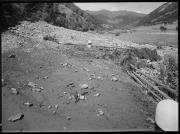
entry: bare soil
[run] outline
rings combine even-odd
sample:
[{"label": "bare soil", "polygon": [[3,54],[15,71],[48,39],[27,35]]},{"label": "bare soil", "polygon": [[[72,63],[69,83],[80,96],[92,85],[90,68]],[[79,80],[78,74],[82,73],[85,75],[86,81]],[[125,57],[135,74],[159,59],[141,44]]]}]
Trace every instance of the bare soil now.
[{"label": "bare soil", "polygon": [[[58,47],[52,47],[54,43],[46,43],[49,41],[43,41],[36,47],[29,46],[25,48],[21,47],[10,49],[2,53],[2,78],[5,80],[2,88],[2,127],[4,132],[11,131],[91,131],[104,130],[102,131],[111,130],[128,130],[126,131],[134,130],[154,130],[154,125],[146,119],[149,117],[154,118],[155,105],[151,99],[145,94],[141,90],[133,80],[116,65],[110,60],[99,59],[95,56],[102,53],[96,48],[87,49],[86,46],[70,45],[61,45]],[[69,95],[73,94],[77,91],[80,93],[86,92],[86,100],[80,100],[75,103],[74,99],[69,99]],[[33,82],[44,88],[41,92],[34,92],[27,85],[29,81]],[[15,122],[9,122],[8,119],[10,116],[18,113],[23,113],[24,117],[20,120]],[[100,76],[104,80],[93,79],[89,81],[89,75],[94,73],[96,76]],[[11,94],[10,88],[16,88],[19,93],[18,95]],[[79,84],[88,84],[88,89],[80,89]],[[33,103],[33,106],[29,107],[23,105],[23,103],[27,101]],[[101,108],[105,115],[97,116],[97,110]],[[118,78],[117,82],[111,80],[113,74]],[[17,56],[9,58],[9,54],[14,54]],[[100,96],[94,96],[96,93],[100,93]],[[56,110],[55,106],[56,104],[60,105]],[[73,82],[74,86],[67,86]],[[69,63],[69,65],[63,66],[64,63]],[[52,108],[47,108],[50,104]],[[45,80],[45,76],[49,76]],[[52,111],[56,111],[55,115]],[[68,94],[64,94],[65,91]]]}]

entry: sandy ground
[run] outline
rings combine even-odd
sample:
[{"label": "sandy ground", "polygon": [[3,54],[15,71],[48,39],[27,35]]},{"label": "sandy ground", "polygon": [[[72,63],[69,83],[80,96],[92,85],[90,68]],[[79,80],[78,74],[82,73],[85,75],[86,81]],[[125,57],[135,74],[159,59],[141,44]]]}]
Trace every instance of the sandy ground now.
[{"label": "sandy ground", "polygon": [[[28,48],[19,47],[2,53],[2,77],[5,81],[2,87],[2,127],[4,132],[11,131],[94,131],[101,130],[105,131],[122,130],[128,131],[133,130],[154,130],[154,125],[146,119],[149,117],[154,119],[154,104],[148,96],[143,93],[133,80],[129,78],[127,74],[120,70],[120,68],[111,61],[102,59],[98,59],[92,56],[98,53],[97,49],[93,50],[93,48],[89,50],[85,47],[61,45],[59,48],[55,47],[54,48],[47,43],[49,41],[43,41],[38,47]],[[86,100],[80,100],[76,102],[68,97],[77,91],[80,93],[85,93]],[[41,92],[34,92],[27,85],[29,81],[33,82],[44,88]],[[8,119],[10,116],[21,112],[25,115],[22,119],[15,122],[9,122]],[[89,75],[93,73],[103,79],[101,80],[95,79],[89,80]],[[101,108],[105,115],[97,116],[97,110]],[[19,93],[16,95],[11,93],[11,88],[16,88]],[[80,84],[88,84],[88,89],[80,89]],[[33,106],[29,107],[22,104],[27,101],[33,103]],[[111,80],[113,73],[119,80],[115,82]],[[14,58],[8,58],[8,56],[13,53],[17,56]],[[63,66],[64,63],[68,63],[73,66]],[[55,104],[59,104],[59,108],[55,108]],[[96,93],[100,93],[100,96],[94,96]],[[69,86],[72,81],[74,86]],[[47,75],[48,79],[42,79]],[[47,108],[50,104],[52,108]],[[56,111],[55,115],[52,111]],[[68,94],[64,94],[65,91]]]}]

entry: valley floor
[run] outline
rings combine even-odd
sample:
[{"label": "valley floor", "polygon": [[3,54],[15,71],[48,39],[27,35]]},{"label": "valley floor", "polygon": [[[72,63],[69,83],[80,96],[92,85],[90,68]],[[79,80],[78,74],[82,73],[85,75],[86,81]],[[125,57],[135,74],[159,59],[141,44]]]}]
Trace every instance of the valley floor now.
[{"label": "valley floor", "polygon": [[[94,131],[98,130],[105,131],[113,131],[150,130],[154,130],[154,125],[146,118],[154,118],[154,104],[146,95],[141,92],[140,88],[136,85],[134,81],[121,71],[119,67],[110,61],[106,60],[98,59],[86,55],[90,51],[86,48],[78,47],[75,49],[86,49],[78,53],[73,47],[63,46],[59,49],[55,48],[48,48],[43,41],[38,47],[28,48],[16,48],[2,53],[2,77],[5,83],[2,88],[2,126],[4,132],[11,131],[89,131]],[[87,99],[76,102],[70,96],[77,91],[80,93],[87,93],[84,95]],[[43,87],[42,92],[35,92],[27,85],[29,81]],[[21,113],[25,116],[22,119],[15,122],[9,122],[8,118],[19,113]],[[90,74],[95,74],[96,77],[100,77],[102,79],[95,79],[89,80]],[[88,89],[80,89],[80,84],[88,84]],[[11,94],[11,88],[16,88],[19,94]],[[30,107],[24,105],[23,102],[29,102],[34,105]],[[113,73],[118,79],[118,81],[111,81]],[[102,115],[98,115],[98,109],[102,110],[104,114]],[[16,54],[16,57],[12,58],[7,57],[12,54]],[[55,108],[58,103],[59,108]],[[73,82],[74,86],[70,86]],[[99,96],[95,95],[99,92]],[[96,50],[92,50],[93,53]],[[52,108],[49,107],[50,104]]]},{"label": "valley floor", "polygon": [[[32,26],[35,30],[28,30],[28,28],[17,30],[21,35],[21,36],[14,33],[8,32],[2,35],[2,77],[3,81],[2,94],[2,127],[4,132],[11,131],[100,131],[150,131],[154,131],[154,126],[153,122],[155,109],[155,104],[152,99],[142,92],[140,87],[125,73],[121,69],[121,68],[109,60],[98,58],[101,53],[96,46],[90,49],[85,46],[80,45],[76,42],[83,40],[85,43],[89,38],[83,39],[81,38],[71,30],[59,31],[63,29],[52,30],[49,27],[49,30],[54,32],[60,43],[59,44],[52,41],[42,39],[40,32],[36,28],[42,26],[42,23],[37,27]],[[8,121],[8,118],[19,113],[24,115],[20,120],[13,122]],[[76,39],[75,45],[71,44],[66,44],[62,41],[70,40],[71,36],[69,34],[74,34],[73,39]],[[32,87],[28,86],[29,81],[35,83],[38,89],[34,92]],[[19,92],[16,94],[12,94],[12,88],[15,88]],[[77,93],[82,95],[80,100],[76,100]],[[31,35],[36,38],[21,37],[23,35]],[[87,84],[88,88],[82,89],[81,87],[82,84]],[[29,102],[33,104],[32,106],[23,105],[25,102]],[[98,38],[100,43],[106,42],[102,38]],[[49,25],[41,29],[42,30],[48,30]],[[46,31],[44,31],[44,35],[51,33]],[[86,34],[82,33],[81,37],[85,37]],[[93,38],[93,34],[86,37]],[[65,35],[68,37],[62,37],[57,35]],[[112,79],[117,77],[117,81]],[[69,33],[64,33],[68,31]]]}]

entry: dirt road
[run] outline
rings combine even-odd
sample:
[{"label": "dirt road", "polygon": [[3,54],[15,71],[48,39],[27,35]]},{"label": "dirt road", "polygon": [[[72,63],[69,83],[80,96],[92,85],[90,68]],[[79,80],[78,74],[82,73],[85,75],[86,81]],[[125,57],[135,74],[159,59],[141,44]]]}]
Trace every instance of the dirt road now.
[{"label": "dirt road", "polygon": [[[2,77],[4,81],[2,89],[2,115],[3,123],[2,121],[3,131],[79,131],[114,130],[143,130],[141,129],[154,130],[154,125],[146,119],[149,117],[154,119],[154,105],[146,95],[142,93],[140,88],[116,65],[111,60],[98,59],[93,56],[100,52],[92,48],[90,51],[87,47],[69,46],[63,45],[59,47],[53,47],[48,46],[46,40],[36,47],[17,48],[2,53]],[[24,116],[22,119],[15,122],[9,122],[7,118],[18,113],[22,113]],[[39,86],[44,88],[40,92],[34,92],[31,87],[27,86],[28,82],[33,82]],[[86,99],[77,101],[71,96],[77,92],[84,95]],[[81,89],[79,84],[88,84],[88,89]],[[11,94],[11,88],[16,88],[19,94]],[[34,106],[29,107],[22,104],[25,102],[31,102]],[[116,77],[119,81],[111,81],[112,77]],[[102,115],[98,115],[98,109],[103,111]],[[91,74],[94,74],[94,79],[89,79]],[[58,104],[58,108],[54,106]],[[14,54],[14,57],[9,55]]]}]

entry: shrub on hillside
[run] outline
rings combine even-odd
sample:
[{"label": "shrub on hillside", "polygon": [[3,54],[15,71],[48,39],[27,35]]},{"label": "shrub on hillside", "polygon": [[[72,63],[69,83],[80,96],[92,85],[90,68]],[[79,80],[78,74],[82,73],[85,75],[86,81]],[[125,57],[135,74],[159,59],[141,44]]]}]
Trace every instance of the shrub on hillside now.
[{"label": "shrub on hillside", "polygon": [[121,33],[116,33],[115,36],[119,36],[120,34]]},{"label": "shrub on hillside", "polygon": [[135,65],[138,69],[147,67],[151,66],[147,63],[147,61],[142,59],[142,60],[137,61]]},{"label": "shrub on hillside", "polygon": [[90,27],[90,31],[94,31],[95,29],[92,27]]},{"label": "shrub on hillside", "polygon": [[162,49],[163,48],[160,44],[159,46],[158,44],[157,49]]},{"label": "shrub on hillside", "polygon": [[[114,61],[115,63],[120,65],[121,66],[126,69],[130,69],[130,66],[128,65],[132,64],[139,68],[148,67],[148,68],[152,68],[153,67],[149,65],[146,60],[155,61],[161,60],[161,57],[158,55],[156,49],[152,50],[148,48],[140,48],[142,49],[134,48],[127,48],[129,49],[121,50],[116,49],[112,51],[108,50],[110,49],[105,50],[104,55],[101,57],[105,59],[110,59]],[[138,59],[140,60],[137,60]]]},{"label": "shrub on hillside", "polygon": [[130,64],[135,65],[137,61],[135,57],[130,53],[126,54],[125,54],[121,57],[120,61],[120,65],[121,65],[123,70],[132,70],[131,66],[130,65]]},{"label": "shrub on hillside", "polygon": [[138,57],[140,59],[146,59],[152,61],[156,61],[161,60],[161,58],[157,53],[156,49],[152,50],[148,48],[139,48],[141,49],[135,48],[129,48],[131,49],[127,49],[126,53],[131,53],[134,57]]},{"label": "shrub on hillside", "polygon": [[83,32],[87,32],[88,30],[88,28],[83,28],[82,30]]},{"label": "shrub on hillside", "polygon": [[56,38],[55,36],[46,35],[46,36],[42,38],[45,40],[46,40],[54,42],[59,43],[59,42]]},{"label": "shrub on hillside", "polygon": [[176,56],[170,55],[166,55],[165,54],[164,59],[163,63],[160,66],[160,74],[159,79],[165,84],[169,85],[171,88],[176,89],[178,86],[178,63],[176,58],[174,57]]}]

